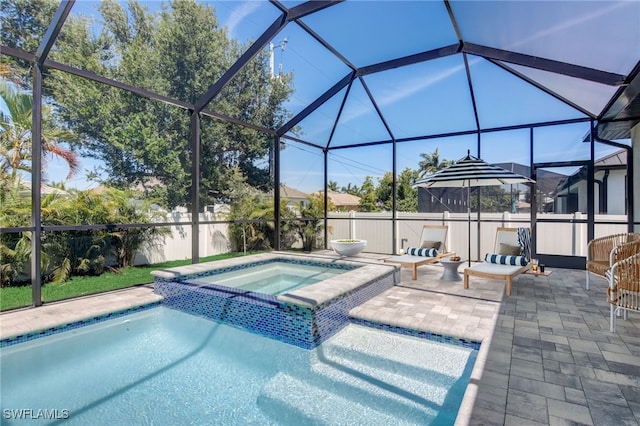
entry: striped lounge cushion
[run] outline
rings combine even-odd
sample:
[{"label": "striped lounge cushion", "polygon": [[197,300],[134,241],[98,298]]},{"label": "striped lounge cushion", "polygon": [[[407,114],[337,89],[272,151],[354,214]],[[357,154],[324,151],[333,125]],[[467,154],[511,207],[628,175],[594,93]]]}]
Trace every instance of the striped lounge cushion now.
[{"label": "striped lounge cushion", "polygon": [[491,254],[487,253],[485,256],[485,262],[497,264],[526,266],[528,263],[527,259],[523,256],[503,255],[495,254]]},{"label": "striped lounge cushion", "polygon": [[406,251],[406,254],[415,256],[432,257],[437,257],[438,253],[439,252],[435,249],[431,248],[424,248],[408,247]]}]

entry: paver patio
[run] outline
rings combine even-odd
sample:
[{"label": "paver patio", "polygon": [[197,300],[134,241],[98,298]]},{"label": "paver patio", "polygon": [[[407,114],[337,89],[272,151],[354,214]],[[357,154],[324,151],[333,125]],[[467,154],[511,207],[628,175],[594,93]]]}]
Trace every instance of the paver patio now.
[{"label": "paver patio", "polygon": [[[504,282],[473,277],[470,289],[464,290],[462,282],[441,282],[442,268],[436,264],[419,268],[417,281],[412,281],[409,270],[403,270],[401,283],[351,311],[353,317],[483,341],[457,424],[485,425],[640,425],[640,314],[629,313],[629,320],[618,319],[617,333],[609,333],[609,308],[605,296],[607,283],[603,280],[594,279],[590,290],[584,290],[585,271],[557,269],[548,277],[521,276],[515,280],[511,297],[504,296]],[[0,315],[0,334],[2,338],[103,313],[158,300],[150,285],[48,305],[40,308],[7,312]],[[381,262],[385,255],[365,254],[360,259],[370,262]],[[333,255],[327,251],[320,254]]]}]

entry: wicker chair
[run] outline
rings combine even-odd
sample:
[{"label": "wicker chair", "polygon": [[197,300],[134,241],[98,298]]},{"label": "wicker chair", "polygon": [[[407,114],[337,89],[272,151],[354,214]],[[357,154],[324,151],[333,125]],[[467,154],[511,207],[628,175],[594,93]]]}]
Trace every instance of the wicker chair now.
[{"label": "wicker chair", "polygon": [[614,263],[638,252],[639,251],[619,253],[615,250],[618,246],[631,242],[640,241],[640,233],[621,233],[593,239],[589,242],[587,248],[586,277],[586,289],[590,289],[590,273],[594,274],[606,279],[606,274],[611,268]]},{"label": "wicker chair", "polygon": [[624,314],[624,320],[628,319],[628,311],[640,311],[640,253],[631,256],[618,262],[613,265],[609,274],[609,287],[607,290],[607,295],[610,306],[610,331],[615,333],[616,325],[616,318],[622,310]]}]

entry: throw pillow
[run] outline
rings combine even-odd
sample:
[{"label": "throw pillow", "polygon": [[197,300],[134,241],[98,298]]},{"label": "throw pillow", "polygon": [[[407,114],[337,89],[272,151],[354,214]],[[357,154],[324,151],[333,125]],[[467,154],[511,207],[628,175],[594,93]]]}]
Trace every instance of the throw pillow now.
[{"label": "throw pillow", "polygon": [[423,241],[420,247],[421,248],[432,248],[436,250],[439,250],[441,245],[441,242],[439,241],[432,241],[426,240],[424,241]]},{"label": "throw pillow", "polygon": [[522,254],[521,252],[521,248],[519,245],[513,246],[515,245],[509,245],[504,243],[500,243],[498,254],[502,255],[519,256]]},{"label": "throw pillow", "polygon": [[432,248],[424,248],[408,247],[406,251],[406,254],[415,256],[432,257],[437,257],[438,253],[438,251]]},{"label": "throw pillow", "polygon": [[491,254],[487,253],[485,256],[485,262],[497,264],[509,265],[520,266],[526,266],[528,263],[527,259],[523,256],[514,256],[495,254]]}]

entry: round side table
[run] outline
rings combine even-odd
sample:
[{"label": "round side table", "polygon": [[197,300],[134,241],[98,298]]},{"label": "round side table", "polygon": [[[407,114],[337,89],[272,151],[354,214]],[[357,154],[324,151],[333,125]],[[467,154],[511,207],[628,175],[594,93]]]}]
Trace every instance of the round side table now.
[{"label": "round side table", "polygon": [[453,261],[448,258],[442,258],[439,262],[443,265],[444,269],[443,275],[441,276],[440,280],[449,281],[460,281],[462,280],[458,271],[459,265],[467,261],[464,259],[457,261]]}]

